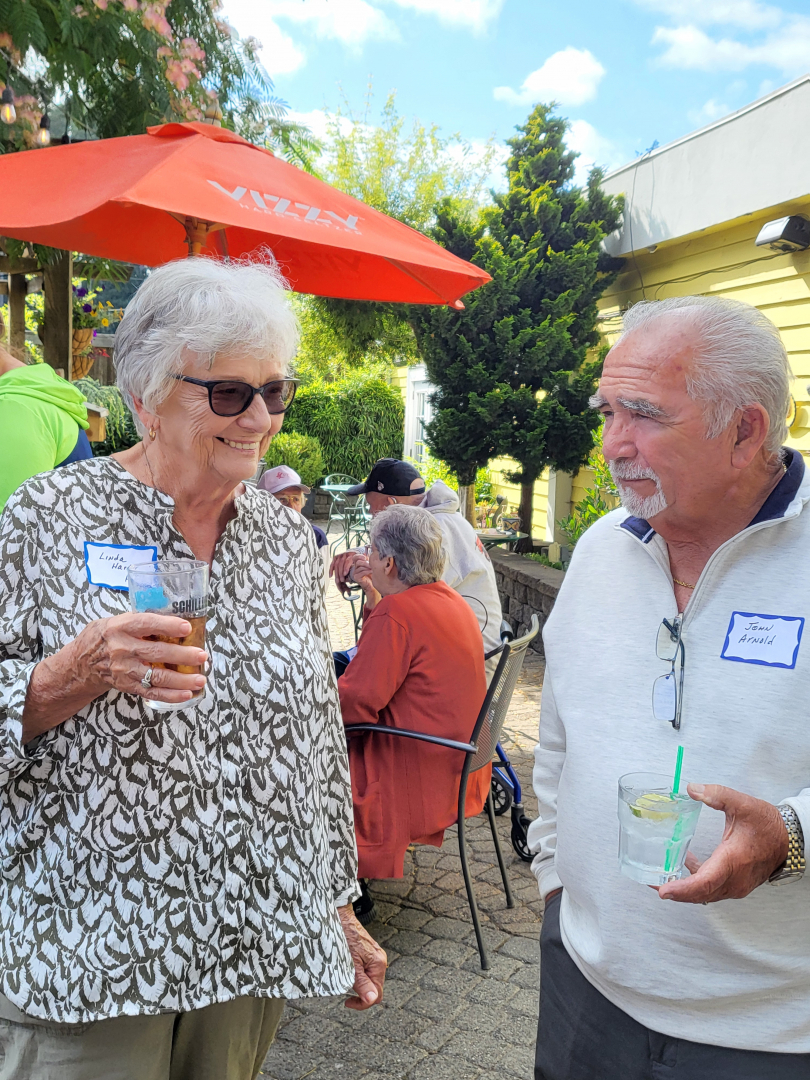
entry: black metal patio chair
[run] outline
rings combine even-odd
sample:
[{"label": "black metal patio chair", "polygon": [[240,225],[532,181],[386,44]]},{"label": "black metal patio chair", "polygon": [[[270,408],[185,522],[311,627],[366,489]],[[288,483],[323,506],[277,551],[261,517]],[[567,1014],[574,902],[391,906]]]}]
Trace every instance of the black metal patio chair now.
[{"label": "black metal patio chair", "polygon": [[[482,970],[488,970],[490,966],[482,935],[477,905],[468,863],[465,829],[466,825],[465,806],[469,776],[492,762],[495,751],[516,683],[521,671],[527,650],[539,632],[539,619],[533,614],[530,629],[522,638],[505,642],[493,655],[499,653],[500,658],[468,743],[447,739],[436,735],[373,724],[350,725],[345,728],[347,736],[366,733],[414,739],[462,752],[465,756],[460,782],[457,817],[459,852],[468,900],[480,956]],[[507,907],[514,908],[514,902],[497,832],[491,790],[487,795],[486,808],[505,893]]]}]

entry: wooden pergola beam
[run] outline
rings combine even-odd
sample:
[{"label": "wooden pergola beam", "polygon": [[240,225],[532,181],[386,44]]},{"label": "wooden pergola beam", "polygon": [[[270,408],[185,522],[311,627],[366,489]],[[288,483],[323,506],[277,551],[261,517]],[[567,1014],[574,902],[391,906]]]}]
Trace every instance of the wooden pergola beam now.
[{"label": "wooden pergola beam", "polygon": [[13,274],[31,274],[38,273],[41,269],[36,258],[20,258],[14,259],[6,255],[0,254],[0,273]]}]

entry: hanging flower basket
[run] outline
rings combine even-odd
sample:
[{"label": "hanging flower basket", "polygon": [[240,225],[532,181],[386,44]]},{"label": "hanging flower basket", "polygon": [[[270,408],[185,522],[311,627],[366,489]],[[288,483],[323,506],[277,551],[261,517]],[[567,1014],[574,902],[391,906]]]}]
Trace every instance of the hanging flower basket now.
[{"label": "hanging flower basket", "polygon": [[87,375],[94,364],[94,357],[89,355],[92,344],[93,328],[78,328],[73,330],[72,337],[72,372],[71,376],[74,381]]}]

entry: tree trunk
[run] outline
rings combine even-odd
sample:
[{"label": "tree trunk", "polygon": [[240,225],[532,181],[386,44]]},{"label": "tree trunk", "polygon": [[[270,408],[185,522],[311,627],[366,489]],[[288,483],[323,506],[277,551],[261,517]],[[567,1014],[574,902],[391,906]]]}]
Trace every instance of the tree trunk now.
[{"label": "tree trunk", "polygon": [[531,552],[533,548],[532,533],[533,502],[534,494],[534,482],[521,484],[521,494],[519,514],[521,521],[521,532],[529,533],[527,537],[518,541],[515,548],[518,553]]},{"label": "tree trunk", "polygon": [[44,267],[44,333],[43,350],[45,362],[61,372],[65,379],[69,379],[72,360],[72,252],[64,251]]},{"label": "tree trunk", "polygon": [[475,506],[475,488],[474,483],[469,485],[459,485],[458,493],[460,504],[460,514],[475,528],[474,508]]},{"label": "tree trunk", "polygon": [[9,329],[9,350],[14,357],[19,360],[26,360],[25,339],[25,314],[26,280],[25,275],[20,273],[8,273],[8,305]]}]

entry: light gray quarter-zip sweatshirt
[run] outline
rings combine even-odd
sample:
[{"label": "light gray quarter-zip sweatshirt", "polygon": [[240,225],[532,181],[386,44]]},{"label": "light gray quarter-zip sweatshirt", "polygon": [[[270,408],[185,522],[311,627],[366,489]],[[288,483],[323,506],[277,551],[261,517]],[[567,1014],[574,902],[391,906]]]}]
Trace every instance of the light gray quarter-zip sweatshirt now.
[{"label": "light gray quarter-zip sweatshirt", "polygon": [[[566,949],[586,978],[609,1000],[651,1030],[692,1041],[753,1050],[810,1054],[810,874],[796,884],[762,885],[747,897],[704,906],[661,901],[655,891],[620,875],[618,864],[617,780],[631,770],[673,773],[678,743],[684,744],[684,781],[722,784],[775,804],[788,803],[797,811],[810,848],[810,628],[794,620],[810,620],[810,479],[797,455],[766,507],[792,475],[799,488],[778,517],[755,521],[711,555],[682,617],[685,664],[681,731],[652,716],[653,681],[671,667],[656,657],[656,636],[662,621],[678,614],[666,546],[653,529],[619,509],[599,521],[580,540],[544,634],[547,663],[534,775],[540,815],[529,830],[529,843],[537,853],[533,866],[543,895],[562,885],[561,930]],[[691,849],[700,860],[707,858],[721,840],[725,816],[704,806]]]}]

